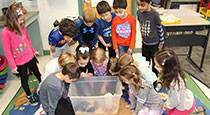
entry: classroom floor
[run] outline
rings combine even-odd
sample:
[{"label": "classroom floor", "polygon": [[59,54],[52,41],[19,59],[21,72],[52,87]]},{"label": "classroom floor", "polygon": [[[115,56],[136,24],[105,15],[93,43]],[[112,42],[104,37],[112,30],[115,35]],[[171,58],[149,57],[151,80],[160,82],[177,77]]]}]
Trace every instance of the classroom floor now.
[{"label": "classroom floor", "polygon": [[[184,70],[195,76],[198,80],[194,79],[197,84],[203,91],[210,100],[210,89],[204,86],[199,80],[206,84],[209,88],[210,86],[210,46],[210,42],[208,42],[208,46],[204,62],[203,67],[204,72],[200,72],[195,68],[192,65],[189,61],[188,61],[186,56],[179,56],[180,61],[183,66]],[[4,89],[4,93],[2,94],[0,94],[0,114],[2,114],[5,109],[18,90],[20,86],[20,81],[19,79],[15,79],[13,80],[8,80],[5,86],[6,86]],[[193,60],[195,60],[195,62],[199,64],[202,50],[202,48],[198,47],[193,47],[192,56]],[[130,112],[130,110],[126,109],[125,106],[127,104],[123,98],[121,98],[120,103],[118,115],[128,115]],[[39,62],[39,68],[41,72],[45,64],[51,60],[51,57],[49,56],[41,56],[38,58]],[[172,47],[168,48],[171,49],[175,51],[177,53],[182,53],[180,54],[187,53],[188,49],[187,47]],[[133,55],[134,57],[141,56],[141,54],[139,53],[134,53]],[[141,43],[136,44],[139,45],[141,45]],[[71,50],[74,51],[74,49]]]},{"label": "classroom floor", "polygon": [[[16,80],[8,80],[6,84],[6,88],[4,89],[4,93],[0,95],[0,99],[1,105],[0,110],[0,114],[3,113],[4,109],[6,108],[10,101],[16,93],[19,88],[16,87],[20,87],[20,80],[18,79]],[[130,112],[130,110],[125,107],[127,104],[124,99],[125,98],[121,98],[120,100],[120,104],[119,108],[118,115],[128,115]],[[41,72],[42,70],[42,69],[47,62],[52,59],[50,56],[42,56],[38,58],[39,62],[39,66]],[[204,92],[205,92],[208,97],[209,95],[209,100],[210,98],[210,89],[206,88],[203,84],[196,80],[194,81],[197,81],[198,86],[200,86],[203,91]],[[134,53],[133,56],[136,57],[142,55],[139,53]]]}]

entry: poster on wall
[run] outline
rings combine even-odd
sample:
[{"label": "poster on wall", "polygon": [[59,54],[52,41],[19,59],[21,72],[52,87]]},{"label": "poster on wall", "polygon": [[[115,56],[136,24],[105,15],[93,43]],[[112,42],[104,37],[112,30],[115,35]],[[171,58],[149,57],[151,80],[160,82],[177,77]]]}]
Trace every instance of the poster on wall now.
[{"label": "poster on wall", "polygon": [[[91,0],[91,5],[92,7],[96,7],[99,2],[103,0]],[[113,4],[113,0],[105,0],[103,1],[107,1],[111,7]]]}]

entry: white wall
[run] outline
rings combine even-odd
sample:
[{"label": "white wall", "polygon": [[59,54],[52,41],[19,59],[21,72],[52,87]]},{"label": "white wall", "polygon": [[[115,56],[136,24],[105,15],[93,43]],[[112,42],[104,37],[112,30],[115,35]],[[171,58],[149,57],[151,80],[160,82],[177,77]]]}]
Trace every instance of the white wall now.
[{"label": "white wall", "polygon": [[61,19],[66,17],[69,16],[79,16],[78,5],[78,1],[76,0],[37,0],[39,12],[39,23],[42,40],[44,50],[48,50],[50,49],[48,43],[48,37],[49,33],[53,28],[53,23],[57,18],[60,22]]}]

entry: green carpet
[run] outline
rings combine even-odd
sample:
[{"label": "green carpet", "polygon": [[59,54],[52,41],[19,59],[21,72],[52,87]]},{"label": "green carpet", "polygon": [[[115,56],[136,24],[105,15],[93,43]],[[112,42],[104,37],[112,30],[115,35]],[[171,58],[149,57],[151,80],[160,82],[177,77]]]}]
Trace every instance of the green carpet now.
[{"label": "green carpet", "polygon": [[187,76],[186,79],[187,79],[186,82],[188,88],[193,92],[194,96],[195,96],[200,99],[201,102],[205,104],[208,108],[210,111],[210,101],[199,87],[191,77],[187,74],[185,75]]},{"label": "green carpet", "polygon": [[[23,88],[21,86],[18,91],[11,101],[10,102],[7,107],[3,113],[3,115],[9,115],[10,110],[12,110],[17,100],[16,97],[20,95],[20,94],[24,92]],[[30,75],[32,76],[29,76],[29,80],[28,81],[30,89],[35,88],[39,87],[38,86],[38,81],[34,75]]]}]

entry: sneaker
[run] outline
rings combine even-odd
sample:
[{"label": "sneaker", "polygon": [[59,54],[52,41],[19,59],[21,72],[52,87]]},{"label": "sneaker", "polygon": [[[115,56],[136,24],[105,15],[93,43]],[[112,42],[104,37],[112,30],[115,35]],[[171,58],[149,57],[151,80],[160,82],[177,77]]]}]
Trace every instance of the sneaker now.
[{"label": "sneaker", "polygon": [[29,97],[28,95],[28,100],[31,106],[35,106],[38,105],[38,101],[35,96],[31,95]]},{"label": "sneaker", "polygon": [[204,107],[200,105],[201,106],[196,107],[192,113],[189,115],[195,115],[193,114],[200,115],[207,115],[206,112],[205,107]]}]

